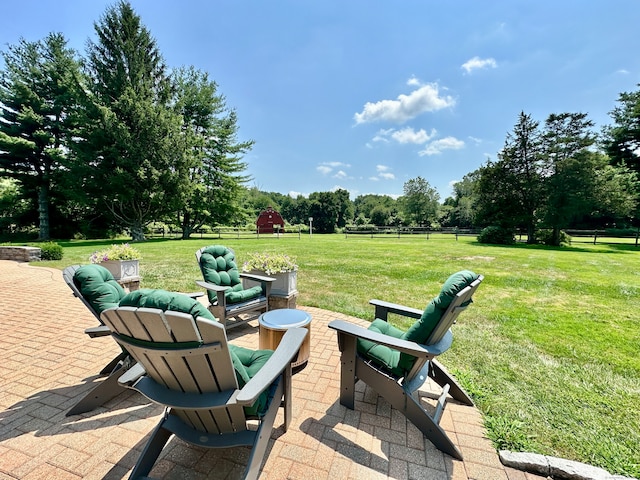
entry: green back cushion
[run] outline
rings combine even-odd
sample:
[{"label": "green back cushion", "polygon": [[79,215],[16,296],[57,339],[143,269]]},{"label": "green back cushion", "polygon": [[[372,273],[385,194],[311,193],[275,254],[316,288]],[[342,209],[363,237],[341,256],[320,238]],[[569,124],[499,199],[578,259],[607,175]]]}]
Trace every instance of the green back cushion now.
[{"label": "green back cushion", "polygon": [[[478,278],[476,274],[468,270],[464,270],[451,275],[444,284],[438,296],[427,305],[421,317],[405,333],[398,329],[379,319],[374,320],[368,329],[399,338],[420,344],[424,344],[440,321],[444,313],[459,292]],[[382,345],[359,339],[357,345],[358,351],[368,358],[385,367],[397,376],[403,376],[410,370],[415,361],[414,357]]]},{"label": "green back cushion", "polygon": [[[174,311],[190,314],[194,319],[202,317],[216,322],[215,317],[198,300],[183,294],[163,290],[141,289],[127,294],[120,302],[120,306],[126,306],[152,308]],[[229,350],[240,389],[251,379],[273,354],[272,350],[261,350],[255,351],[229,344]],[[252,406],[245,408],[245,413],[252,416],[259,415],[265,410],[268,400],[268,391],[265,391]]]},{"label": "green back cushion", "polygon": [[74,274],[73,281],[85,300],[92,306],[98,317],[103,310],[113,307],[118,306],[119,301],[124,297],[126,292],[117,282],[109,271],[105,268],[97,264],[84,265],[79,267]]},{"label": "green back cushion", "polygon": [[[257,298],[261,295],[263,289],[259,285],[248,289],[244,289],[240,278],[240,273],[235,261],[235,257],[233,251],[222,245],[213,245],[205,248],[201,254],[200,261],[200,268],[205,281],[221,286],[227,286],[231,287],[225,292],[226,302],[232,304],[250,300]],[[215,291],[207,291],[209,300],[213,305],[217,300]]]},{"label": "green back cushion", "polygon": [[463,270],[451,275],[444,284],[438,296],[431,301],[425,309],[420,319],[417,321],[408,329],[403,338],[420,344],[424,344],[440,321],[444,313],[458,293],[469,285],[478,278],[478,275],[468,270]]}]

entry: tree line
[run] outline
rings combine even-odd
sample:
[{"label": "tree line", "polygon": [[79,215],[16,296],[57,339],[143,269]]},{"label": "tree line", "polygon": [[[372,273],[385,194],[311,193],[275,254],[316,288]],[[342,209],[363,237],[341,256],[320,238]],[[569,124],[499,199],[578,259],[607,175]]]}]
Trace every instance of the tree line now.
[{"label": "tree line", "polygon": [[4,67],[0,72],[0,230],[3,234],[35,230],[39,239],[106,236],[127,231],[135,241],[144,239],[145,229],[153,222],[162,222],[181,231],[184,239],[202,227],[251,225],[266,206],[276,208],[289,224],[306,224],[311,216],[316,233],[329,233],[348,225],[406,226],[480,228],[491,226],[510,239],[517,229],[526,230],[529,242],[536,242],[545,231],[548,243],[560,244],[562,229],[638,226],[638,176],[640,172],[640,92],[622,93],[611,113],[613,123],[597,132],[585,113],[550,114],[542,124],[522,111],[495,160],[491,159],[453,185],[453,194],[441,203],[439,193],[420,175],[405,182],[402,196],[360,195],[352,201],[345,189],[295,197],[250,187],[243,156],[253,147],[253,141],[238,141],[237,115],[208,74],[193,66],[168,68],[151,34],[127,1],[109,7],[94,25],[96,37],[88,41],[84,55],[70,48],[63,34],[53,32],[39,42],[22,40],[3,51]]}]

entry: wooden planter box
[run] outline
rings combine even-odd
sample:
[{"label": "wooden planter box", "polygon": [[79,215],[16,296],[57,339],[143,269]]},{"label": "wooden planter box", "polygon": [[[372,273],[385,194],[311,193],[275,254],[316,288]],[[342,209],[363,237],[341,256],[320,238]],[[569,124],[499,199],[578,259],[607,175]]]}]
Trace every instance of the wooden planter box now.
[{"label": "wooden planter box", "polygon": [[116,280],[134,277],[139,277],[139,260],[110,260],[99,263],[108,270],[109,270]]}]

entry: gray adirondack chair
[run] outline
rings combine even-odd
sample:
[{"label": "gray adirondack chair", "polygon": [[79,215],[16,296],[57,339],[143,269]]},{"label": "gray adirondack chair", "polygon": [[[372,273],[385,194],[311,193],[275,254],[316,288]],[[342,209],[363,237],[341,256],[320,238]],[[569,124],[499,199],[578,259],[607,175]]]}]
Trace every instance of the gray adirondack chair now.
[{"label": "gray adirondack chair", "polygon": [[[87,308],[95,317],[99,323],[99,325],[85,329],[85,333],[91,338],[97,338],[111,335],[111,331],[103,322],[100,317],[102,310],[111,306],[115,306],[127,293],[119,286],[108,270],[99,265],[86,265],[96,271],[97,280],[103,280],[111,286],[108,292],[95,293],[101,299],[91,302],[82,294],[75,275],[83,265],[72,265],[64,269],[62,273],[64,281],[72,291],[74,296],[80,299]],[[91,411],[107,402],[127,389],[118,383],[118,378],[136,363],[124,348],[122,351],[101,370],[98,374],[108,377],[99,383],[75,404],[65,415],[70,416]],[[196,298],[203,295],[201,291],[184,294],[192,298]]]},{"label": "gray adirondack chair", "polygon": [[[355,405],[355,385],[358,380],[362,380],[402,413],[439,449],[457,459],[462,459],[462,454],[439,424],[448,396],[466,405],[473,405],[473,401],[458,383],[435,358],[449,349],[454,338],[450,329],[460,313],[471,303],[472,296],[484,278],[467,271],[451,276],[440,295],[433,300],[424,311],[392,303],[376,300],[369,301],[375,308],[376,319],[368,329],[340,320],[333,320],[328,327],[337,331],[339,348],[341,352],[340,403],[353,410]],[[433,414],[426,410],[414,393],[425,383],[429,376],[442,388]],[[419,320],[406,333],[386,323],[391,313]],[[408,339],[413,333],[414,339],[420,327],[426,340],[418,342]],[[425,321],[431,322],[425,332]]]},{"label": "gray adirondack chair", "polygon": [[[196,284],[205,289],[210,303],[209,310],[227,329],[241,325],[252,319],[255,315],[242,318],[243,314],[255,313],[257,314],[268,311],[268,298],[270,294],[272,284],[275,278],[241,272],[235,261],[235,254],[233,250],[222,245],[212,245],[199,249],[195,254],[204,280],[197,280]],[[252,288],[244,288],[242,281],[243,277],[260,283],[260,285]],[[229,318],[235,321],[228,322]]]},{"label": "gray adirondack chair", "polygon": [[[125,388],[118,384],[118,377],[133,365],[132,359],[124,349],[100,371],[100,374],[108,377],[99,383],[75,404],[66,414],[68,416],[87,412],[95,409],[125,391]],[[74,296],[80,299],[87,308],[97,319],[100,325],[85,329],[85,333],[91,338],[109,336],[111,332],[108,327],[104,324],[100,318],[100,312],[81,293],[79,287],[74,280],[75,274],[82,265],[72,265],[64,269],[62,274],[64,280],[72,291]],[[111,275],[111,281],[116,282]],[[121,295],[124,296],[124,290]]]},{"label": "gray adirondack chair", "polygon": [[[165,413],[152,434],[134,468],[130,478],[144,477],[149,474],[156,460],[173,434],[185,441],[201,447],[218,448],[246,445],[252,447],[244,478],[252,479],[257,478],[263,461],[277,411],[283,400],[286,430],[291,419],[291,363],[306,335],[306,329],[294,328],[288,330],[278,348],[252,378],[240,389],[234,365],[233,350],[228,343],[224,327],[214,320],[183,313],[150,308],[119,307],[103,311],[102,318],[112,331],[116,341],[126,348],[147,373],[141,377],[134,367],[119,379],[121,383],[141,393],[152,401],[166,407]],[[247,422],[255,413],[260,421],[257,430],[247,429]],[[261,401],[263,406],[252,412]]]}]

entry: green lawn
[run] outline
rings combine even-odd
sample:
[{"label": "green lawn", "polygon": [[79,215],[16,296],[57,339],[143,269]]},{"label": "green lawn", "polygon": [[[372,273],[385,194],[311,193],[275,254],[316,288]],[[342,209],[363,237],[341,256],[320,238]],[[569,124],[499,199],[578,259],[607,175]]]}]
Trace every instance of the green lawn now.
[{"label": "green lawn", "polygon": [[[374,309],[367,304],[371,296],[423,309],[451,273],[466,268],[486,276],[471,306],[460,318],[454,329],[455,341],[452,349],[440,358],[457,375],[484,413],[489,433],[498,448],[529,451],[568,458],[596,465],[617,474],[640,476],[640,330],[638,320],[640,301],[640,248],[631,245],[575,244],[571,247],[555,248],[520,245],[506,247],[478,245],[472,237],[434,236],[428,240],[424,237],[375,238],[314,235],[291,238],[166,240],[154,240],[137,245],[144,257],[141,262],[142,286],[185,291],[197,290],[194,281],[200,276],[193,252],[202,246],[219,242],[233,248],[240,261],[248,251],[280,251],[298,258],[298,304],[328,309],[370,320]],[[87,263],[90,254],[110,241],[63,241],[65,259],[42,264],[59,268],[76,263]]]}]

